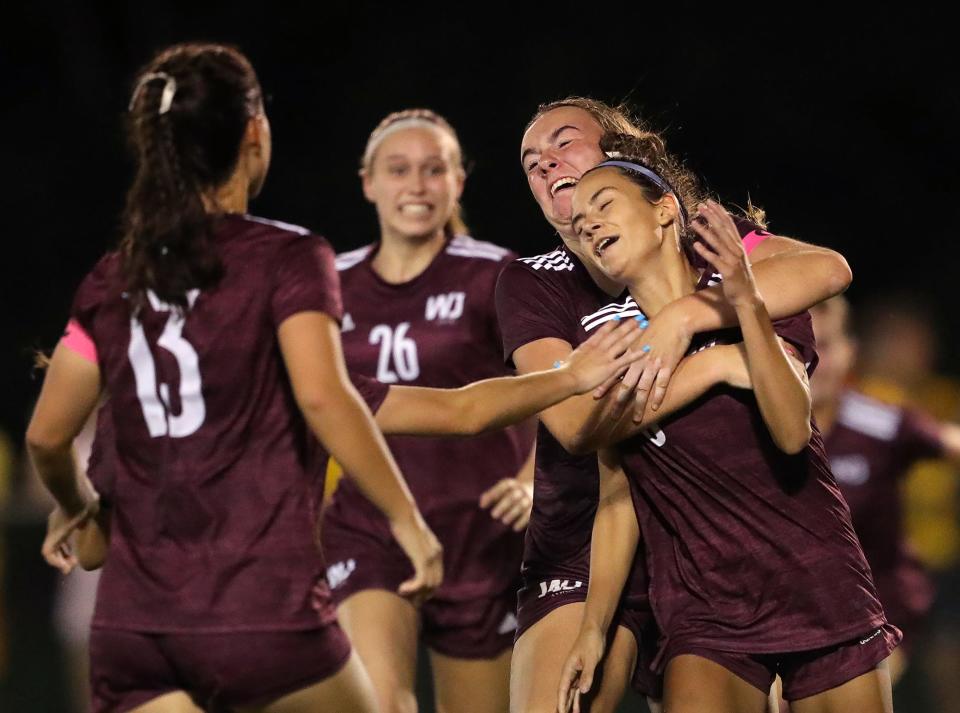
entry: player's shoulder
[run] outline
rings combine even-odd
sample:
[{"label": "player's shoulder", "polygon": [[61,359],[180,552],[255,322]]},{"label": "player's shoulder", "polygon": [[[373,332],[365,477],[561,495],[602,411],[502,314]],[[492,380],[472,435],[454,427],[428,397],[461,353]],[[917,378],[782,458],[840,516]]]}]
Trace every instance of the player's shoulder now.
[{"label": "player's shoulder", "polygon": [[335,262],[336,268],[338,272],[342,272],[347,271],[355,267],[364,261],[374,248],[373,243],[359,248],[339,253],[336,255]]},{"label": "player's shoulder", "polygon": [[122,278],[122,256],[118,250],[112,250],[101,256],[85,276],[81,284],[81,290],[89,292],[101,292]]},{"label": "player's shoulder", "polygon": [[236,244],[241,245],[243,252],[253,251],[261,256],[265,253],[280,253],[288,249],[298,249],[298,246],[307,249],[318,247],[333,252],[327,240],[308,228],[290,223],[247,214],[237,216],[233,216],[218,229],[226,233],[228,238],[240,237]]},{"label": "player's shoulder", "polygon": [[512,264],[517,266],[516,269],[522,269],[547,276],[554,276],[561,277],[565,275],[572,275],[576,270],[576,261],[562,245],[549,252],[537,255],[517,258]]},{"label": "player's shoulder", "polygon": [[457,234],[451,238],[444,249],[445,254],[457,258],[475,261],[481,263],[488,262],[498,264],[506,262],[516,255],[509,249],[491,242],[479,240],[465,234]]},{"label": "player's shoulder", "polygon": [[903,420],[904,411],[901,407],[886,403],[856,391],[848,391],[843,395],[838,416],[838,422],[849,429],[883,441],[891,441],[896,437]]}]

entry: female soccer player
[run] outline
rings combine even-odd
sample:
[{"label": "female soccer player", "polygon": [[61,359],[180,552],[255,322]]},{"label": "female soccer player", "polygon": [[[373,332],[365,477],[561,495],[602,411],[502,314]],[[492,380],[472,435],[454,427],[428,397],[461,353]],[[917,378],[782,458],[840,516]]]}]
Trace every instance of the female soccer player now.
[{"label": "female soccer player", "polygon": [[[809,313],[772,322],[754,279],[737,228],[727,213],[714,202],[702,203],[694,220],[683,173],[656,141],[618,136],[606,147],[620,155],[582,176],[573,196],[573,224],[591,261],[610,279],[625,285],[644,313],[654,315],[673,301],[720,281],[724,296],[737,315],[740,330],[708,332],[694,339],[694,350],[742,339],[754,393],[718,388],[650,433],[634,437],[600,456],[600,501],[592,541],[591,576],[581,630],[566,667],[560,690],[559,708],[579,710],[578,695],[588,690],[639,539],[641,529],[650,570],[650,602],[663,636],[655,666],[664,670],[664,708],[674,713],[708,710],[744,713],[765,711],[773,677],[779,673],[793,713],[828,713],[853,710],[880,713],[891,712],[890,683],[884,661],[900,639],[900,632],[887,624],[846,506],[829,469],[820,437],[812,428],[808,372],[816,363]],[[696,233],[691,253],[713,266],[701,275],[687,255],[684,238]],[[607,537],[615,526],[618,538]]]},{"label": "female soccer player", "polygon": [[347,379],[339,344],[340,301],[332,253],[326,242],[301,229],[245,216],[248,200],[263,185],[270,159],[270,133],[254,69],[239,51],[219,45],[185,43],[161,52],[139,75],[130,104],[130,130],[138,171],[128,195],[121,248],[106,255],[80,285],[70,315],[97,345],[98,362],[87,361],[62,345],[55,350],[27,436],[30,455],[68,523],[96,510],[95,493],[76,476],[69,446],[106,388],[115,437],[115,482],[109,558],[97,591],[97,623],[90,639],[94,711],[191,711],[207,709],[376,711],[368,677],[337,624],[327,592],[313,593],[321,568],[312,536],[318,488],[312,435],[348,467],[389,521],[415,571],[402,590],[418,596],[436,587],[442,577],[441,548],[421,517],[370,416]]},{"label": "female soccer player", "polygon": [[[370,673],[383,711],[416,711],[413,689],[418,638],[423,640],[430,653],[438,709],[449,712],[465,710],[496,713],[507,710],[510,655],[515,627],[515,598],[522,547],[522,530],[528,519],[532,484],[532,430],[515,427],[464,440],[390,438],[388,442],[430,527],[437,533],[445,551],[445,580],[432,598],[418,609],[396,594],[396,585],[409,575],[387,523],[350,478],[342,479],[323,515],[322,540],[339,617]],[[337,257],[344,300],[344,352],[349,369],[388,384],[452,387],[507,373],[499,356],[499,337],[493,295],[498,273],[514,255],[504,248],[468,237],[458,210],[465,177],[460,145],[452,127],[432,110],[416,109],[389,114],[372,133],[363,155],[361,173],[364,195],[376,207],[380,228],[380,241]]]},{"label": "female soccer player", "polygon": [[[518,629],[511,674],[511,706],[514,711],[552,711],[556,705],[556,688],[566,652],[576,636],[588,581],[591,530],[597,501],[597,462],[592,450],[643,427],[628,416],[616,422],[607,416],[625,408],[637,387],[636,413],[650,419],[652,407],[644,407],[648,393],[664,414],[667,383],[695,333],[737,323],[716,287],[679,299],[647,323],[644,340],[650,348],[645,370],[631,368],[612,400],[598,404],[592,398],[572,398],[542,413],[538,435],[535,499],[525,543],[523,585],[519,598]],[[542,369],[564,356],[608,318],[641,314],[634,300],[585,258],[571,227],[570,194],[582,174],[606,157],[598,144],[603,133],[613,131],[648,137],[624,112],[592,99],[571,98],[542,106],[524,132],[520,158],[532,192],[547,221],[557,230],[562,242],[553,252],[513,262],[504,271],[497,286],[497,305],[506,358],[521,374]],[[835,253],[770,234],[745,220],[737,223],[755,266],[755,277],[773,315],[788,316],[845,289],[851,278],[844,259]],[[652,618],[646,600],[646,577],[638,566],[618,624],[610,633],[611,650],[602,681],[592,694],[591,712],[614,710],[633,672],[635,689],[657,697],[658,679],[649,675],[643,656],[652,656],[656,633],[641,634]],[[690,389],[684,398],[677,383],[675,407],[712,384],[692,382],[709,376],[707,364],[683,371]],[[634,667],[639,643],[642,662]]]},{"label": "female soccer player", "polygon": [[891,679],[894,685],[905,670],[911,646],[932,603],[933,587],[923,567],[908,545],[903,528],[903,507],[900,491],[901,478],[920,459],[946,457],[960,463],[960,425],[941,423],[921,412],[884,403],[851,389],[848,385],[856,356],[856,343],[849,329],[849,306],[844,297],[838,296],[811,309],[819,357],[817,371],[811,381],[812,408],[832,470],[851,510],[852,520],[872,572],[883,607],[889,620],[904,631],[904,642],[889,658]]}]

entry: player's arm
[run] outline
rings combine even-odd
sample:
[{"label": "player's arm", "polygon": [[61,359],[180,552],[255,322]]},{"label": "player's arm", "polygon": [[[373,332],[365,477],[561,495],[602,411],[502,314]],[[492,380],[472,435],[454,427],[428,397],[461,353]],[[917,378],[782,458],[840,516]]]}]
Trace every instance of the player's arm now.
[{"label": "player's arm", "polygon": [[[804,311],[817,304],[846,290],[852,279],[852,273],[844,257],[835,251],[780,236],[770,236],[756,246],[750,255],[755,283],[772,319],[781,319]],[[724,297],[721,285],[715,285],[674,302],[670,309],[679,312],[677,319],[685,321],[684,331],[689,335],[737,325],[737,316],[732,306]]]},{"label": "player's arm", "polygon": [[48,530],[42,551],[48,563],[66,573],[77,563],[70,550],[68,539],[73,530],[96,513],[98,505],[97,493],[85,477],[80,477],[74,458],[72,444],[97,406],[101,388],[99,367],[61,344],[55,350],[49,363],[40,396],[26,433],[26,447],[36,472],[53,497],[57,505],[48,522]]},{"label": "player's arm", "polygon": [[697,222],[692,225],[705,243],[696,243],[694,249],[722,275],[724,296],[734,309],[741,329],[748,368],[760,411],[775,443],[784,453],[797,453],[806,447],[811,435],[811,401],[809,383],[804,366],[796,356],[788,355],[784,343],[776,333],[763,299],[752,276],[750,265],[735,226],[727,213],[709,200],[699,211],[707,218],[708,224]]},{"label": "player's arm", "polygon": [[[849,286],[853,276],[843,256],[832,250],[780,236],[768,236],[749,250],[755,282],[772,318],[781,319],[804,311],[824,300],[841,293]],[[671,373],[688,349],[694,334],[737,326],[737,316],[734,309],[724,298],[722,286],[716,285],[676,300],[650,319],[644,341],[651,347],[650,354],[661,359],[659,368],[651,361],[634,365],[626,379],[632,381],[650,381],[656,383],[648,398],[656,405],[662,402]],[[636,411],[643,412],[648,394],[637,392]]]},{"label": "player's arm", "polygon": [[640,331],[633,322],[619,327],[610,322],[576,350],[568,350],[562,359],[556,359],[541,369],[520,376],[493,378],[473,383],[457,389],[441,389],[405,386],[391,386],[387,396],[376,415],[376,422],[384,433],[395,434],[439,436],[460,436],[471,435],[512,425],[574,395],[587,394],[604,382],[625,370],[629,363],[643,355],[629,349],[639,337]]},{"label": "player's arm", "polygon": [[579,710],[579,698],[590,691],[596,668],[602,659],[605,649],[605,637],[615,613],[628,577],[640,538],[640,531],[632,501],[628,482],[616,451],[604,450],[599,453],[599,501],[595,516],[592,533],[588,590],[579,634],[563,669],[558,695],[558,711]]},{"label": "player's arm", "polygon": [[[664,384],[665,398],[658,408],[646,407],[639,419],[631,417],[632,411],[624,413],[632,399],[635,389],[648,392],[652,384],[642,381],[615,387],[599,400],[588,394],[572,397],[540,413],[541,421],[569,453],[589,453],[604,445],[617,442],[670,415],[694,401],[715,385],[733,380],[739,358],[725,349],[718,351],[716,347],[691,356],[678,367],[676,377]],[[513,359],[520,373],[528,373],[547,368],[549,364],[564,360],[571,352],[570,344],[558,338],[544,338],[523,345],[514,352]],[[740,359],[740,370],[745,372],[745,367]]]},{"label": "player's arm", "polygon": [[442,578],[442,547],[425,523],[369,411],[349,379],[343,357],[338,325],[334,319],[322,312],[299,312],[283,320],[278,327],[279,344],[297,403],[311,429],[328,452],[351,474],[364,493],[388,517],[392,532],[411,560],[415,569],[414,577],[401,585],[400,594],[425,594],[439,585]]},{"label": "player's arm", "polygon": [[102,507],[95,516],[77,528],[73,540],[73,549],[77,562],[83,570],[89,571],[101,568],[106,560],[109,546],[110,526],[110,508]]}]

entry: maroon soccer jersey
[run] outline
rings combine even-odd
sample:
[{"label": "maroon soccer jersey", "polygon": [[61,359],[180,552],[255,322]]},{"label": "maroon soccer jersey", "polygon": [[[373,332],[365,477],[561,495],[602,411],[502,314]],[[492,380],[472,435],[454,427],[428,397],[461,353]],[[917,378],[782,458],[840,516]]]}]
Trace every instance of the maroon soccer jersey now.
[{"label": "maroon soccer jersey", "polygon": [[[498,273],[513,254],[503,248],[462,235],[450,239],[423,273],[403,284],[387,284],[372,268],[375,244],[337,256],[344,301],[343,340],[345,356],[351,370],[384,383],[449,388],[509,373],[499,358],[500,334],[495,314],[493,292]],[[533,435],[515,427],[466,439],[391,437],[387,441],[425,518],[444,546],[445,579],[438,592],[439,598],[454,600],[497,595],[515,584],[521,559],[521,537],[479,508],[479,496],[502,478],[516,476],[530,452]],[[343,479],[324,512],[324,532],[343,522],[356,529],[358,523],[383,542],[392,540],[386,520],[362,494],[351,479]]]},{"label": "maroon soccer jersey", "polygon": [[[571,587],[578,581],[586,583],[589,572],[589,550],[594,516],[598,500],[598,475],[596,454],[574,455],[567,452],[541,422],[537,434],[535,483],[533,509],[525,540],[523,567],[535,575],[556,573],[569,577]],[[504,270],[497,284],[496,299],[503,341],[503,359],[510,366],[515,350],[528,343],[546,338],[560,339],[575,347],[582,341],[580,317],[592,313],[613,299],[597,286],[577,257],[562,244],[552,252],[511,262]],[[640,314],[634,303],[634,310],[610,311],[610,318],[616,315]]]},{"label": "maroon soccer jersey", "polygon": [[[525,344],[546,338],[560,339],[575,347],[585,341],[596,328],[615,317],[626,318],[641,315],[640,309],[627,292],[613,298],[597,286],[577,256],[562,244],[552,252],[512,262],[503,272],[497,286],[497,307],[503,338],[503,358],[511,366],[514,352]],[[537,436],[535,488],[533,510],[525,541],[524,570],[535,574],[555,574],[570,578],[569,585],[587,581],[593,521],[598,499],[598,474],[596,454],[579,456],[568,453],[541,422]],[[769,235],[748,220],[734,219],[749,251]],[[641,551],[629,589],[630,597],[645,598],[646,586]]]},{"label": "maroon soccer jersey", "polygon": [[251,217],[225,216],[216,224],[215,243],[226,271],[216,288],[189,294],[190,308],[182,314],[151,296],[137,316],[132,315],[115,252],[102,259],[79,288],[71,314],[96,343],[115,439],[113,457],[113,505],[110,547],[99,590],[94,626],[152,632],[206,632],[309,629],[318,627],[317,611],[311,606],[313,586],[323,567],[312,536],[323,477],[316,467],[318,448],[295,404],[276,338],[276,329],[287,317],[303,311],[321,311],[339,320],[341,305],[332,252],[326,242],[302,229]]},{"label": "maroon soccer jersey", "polygon": [[835,424],[823,440],[832,470],[851,510],[854,525],[873,573],[882,602],[892,623],[905,628],[926,611],[932,600],[932,587],[920,564],[906,544],[903,530],[900,479],[917,460],[941,457],[943,449],[936,422],[921,413],[886,404],[859,393],[850,391],[843,395]]},{"label": "maroon soccer jersey", "polygon": [[[829,468],[819,433],[815,431],[808,447],[798,455],[788,456],[775,446],[751,392],[717,386],[701,399],[649,431],[622,444],[621,453],[638,507],[651,577],[650,596],[655,615],[665,637],[721,650],[766,653],[808,650],[839,643],[878,628],[885,620],[869,570],[851,524],[849,511]],[[793,345],[811,370],[816,364],[811,318],[806,313],[774,323],[777,333]],[[697,336],[691,350],[742,340],[738,330],[728,330]]]}]

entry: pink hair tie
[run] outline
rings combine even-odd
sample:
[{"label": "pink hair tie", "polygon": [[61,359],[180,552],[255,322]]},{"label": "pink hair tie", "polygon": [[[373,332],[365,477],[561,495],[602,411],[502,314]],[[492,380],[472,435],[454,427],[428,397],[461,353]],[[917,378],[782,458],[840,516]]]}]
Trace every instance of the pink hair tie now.
[{"label": "pink hair tie", "polygon": [[96,346],[92,339],[76,320],[72,319],[68,322],[60,343],[89,362],[96,364],[98,361],[98,356]]}]

